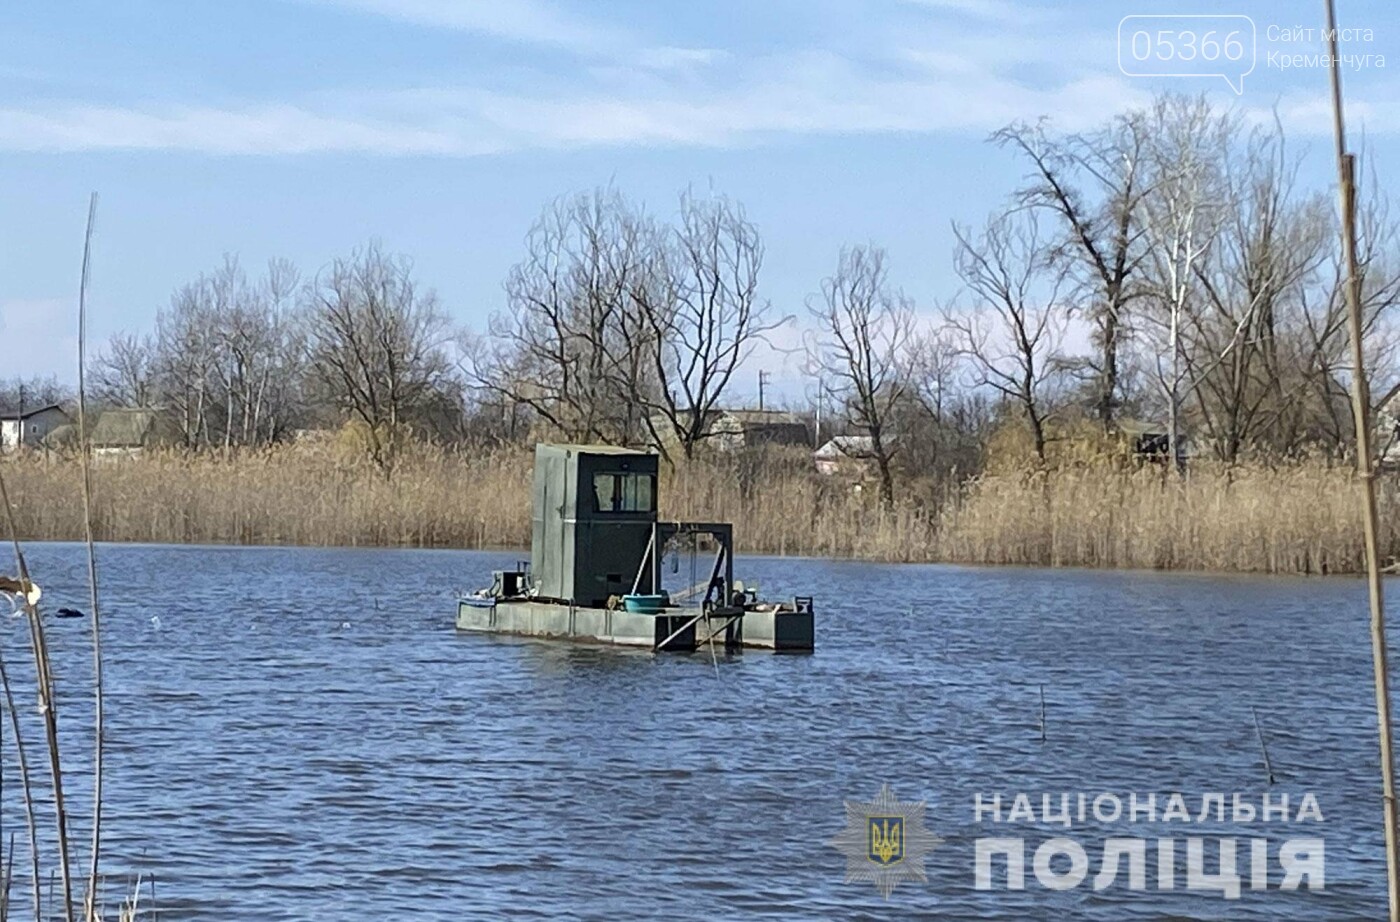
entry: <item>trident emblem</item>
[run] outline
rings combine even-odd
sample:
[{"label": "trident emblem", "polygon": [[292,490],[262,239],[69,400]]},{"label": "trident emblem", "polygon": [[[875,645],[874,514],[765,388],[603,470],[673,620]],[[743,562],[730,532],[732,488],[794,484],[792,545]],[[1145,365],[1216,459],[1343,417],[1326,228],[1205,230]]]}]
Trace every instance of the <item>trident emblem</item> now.
[{"label": "trident emblem", "polygon": [[900,862],[904,858],[903,843],[903,830],[904,816],[872,816],[867,819],[870,839],[869,852],[870,860],[886,866]]}]

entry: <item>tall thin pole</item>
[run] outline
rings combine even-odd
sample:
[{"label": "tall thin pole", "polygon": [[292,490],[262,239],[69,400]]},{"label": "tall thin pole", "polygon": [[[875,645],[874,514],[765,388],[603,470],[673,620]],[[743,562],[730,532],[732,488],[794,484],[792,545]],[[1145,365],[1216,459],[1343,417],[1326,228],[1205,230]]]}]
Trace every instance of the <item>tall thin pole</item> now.
[{"label": "tall thin pole", "polygon": [[1325,0],[1333,108],[1340,190],[1343,256],[1346,264],[1346,296],[1353,370],[1351,387],[1358,470],[1364,493],[1364,538],[1370,606],[1370,627],[1380,747],[1390,922],[1400,922],[1400,866],[1397,853],[1397,804],[1395,796],[1391,709],[1384,616],[1384,596],[1379,564],[1378,519],[1370,426],[1370,395],[1364,366],[1360,279],[1356,248],[1356,214],[1355,157],[1347,151],[1340,71],[1337,65],[1337,33],[1334,0]]}]

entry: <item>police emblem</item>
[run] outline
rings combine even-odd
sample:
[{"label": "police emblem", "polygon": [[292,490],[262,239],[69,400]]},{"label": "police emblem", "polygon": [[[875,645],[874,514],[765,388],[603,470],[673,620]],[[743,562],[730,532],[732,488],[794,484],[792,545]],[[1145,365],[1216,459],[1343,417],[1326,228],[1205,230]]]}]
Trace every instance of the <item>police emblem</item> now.
[{"label": "police emblem", "polygon": [[870,835],[870,845],[868,856],[872,861],[884,865],[896,863],[903,859],[903,847],[902,840],[903,816],[873,816],[867,818]]},{"label": "police emblem", "polygon": [[927,831],[924,826],[925,803],[921,801],[907,803],[898,801],[888,785],[883,785],[872,803],[845,801],[847,826],[843,831],[828,843],[847,857],[846,882],[872,881],[887,900],[898,883],[915,880],[927,882],[924,864],[924,856],[943,841]]}]

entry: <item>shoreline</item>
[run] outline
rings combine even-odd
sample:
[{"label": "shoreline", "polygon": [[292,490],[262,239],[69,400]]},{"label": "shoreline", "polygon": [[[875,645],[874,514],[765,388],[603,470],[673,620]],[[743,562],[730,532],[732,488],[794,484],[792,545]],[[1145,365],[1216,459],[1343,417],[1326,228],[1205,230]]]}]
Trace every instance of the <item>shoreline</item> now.
[{"label": "shoreline", "polygon": [[[1034,571],[1057,573],[1111,573],[1148,576],[1195,576],[1205,578],[1236,578],[1250,580],[1340,581],[1365,579],[1364,571],[1338,571],[1315,573],[1188,568],[1154,568],[1073,564],[1003,563],[938,559],[916,560],[893,560],[863,557],[765,553],[738,550],[735,558],[780,561],[803,561],[839,564],[863,564],[894,567],[942,567],[965,570]],[[243,550],[266,551],[306,550],[319,551],[365,551],[453,553],[514,553],[524,560],[530,555],[530,548],[511,545],[494,545],[466,547],[439,545],[381,544],[342,544],[199,542],[170,542],[139,540],[102,539],[94,542],[96,547],[149,548],[176,548],[194,550]],[[19,542],[25,548],[39,545],[84,547],[83,540],[20,537]],[[1382,579],[1400,578],[1400,573],[1383,569]]]}]

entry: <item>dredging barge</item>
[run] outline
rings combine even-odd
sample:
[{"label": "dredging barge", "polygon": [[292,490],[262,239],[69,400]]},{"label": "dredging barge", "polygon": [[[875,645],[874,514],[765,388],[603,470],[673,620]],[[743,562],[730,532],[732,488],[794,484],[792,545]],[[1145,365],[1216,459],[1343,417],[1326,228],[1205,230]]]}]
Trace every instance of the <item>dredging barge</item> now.
[{"label": "dredging barge", "polygon": [[[733,524],[708,522],[663,522],[656,517],[658,457],[653,453],[607,446],[538,444],[535,452],[531,561],[512,570],[494,571],[491,587],[459,599],[456,627],[462,631],[508,634],[639,647],[668,652],[691,652],[703,646],[808,652],[814,649],[813,604],[809,596],[778,602],[759,601],[756,591],[733,578]],[[670,559],[673,576],[688,545],[692,578],[689,585],[673,593],[665,586],[665,562]],[[699,555],[712,552],[707,578],[700,579]]]}]

